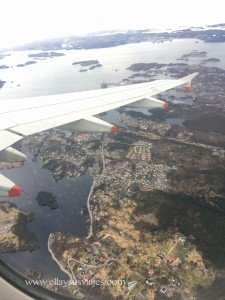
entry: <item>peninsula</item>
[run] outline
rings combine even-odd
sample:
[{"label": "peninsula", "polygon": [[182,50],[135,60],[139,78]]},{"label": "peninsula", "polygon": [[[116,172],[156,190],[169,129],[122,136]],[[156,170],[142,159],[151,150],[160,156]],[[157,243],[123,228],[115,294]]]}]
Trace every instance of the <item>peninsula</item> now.
[{"label": "peninsula", "polygon": [[39,247],[38,241],[36,235],[27,229],[27,223],[32,221],[34,217],[33,213],[23,211],[14,204],[6,201],[1,201],[0,204],[0,253],[5,253],[20,251],[32,251],[38,249]]}]

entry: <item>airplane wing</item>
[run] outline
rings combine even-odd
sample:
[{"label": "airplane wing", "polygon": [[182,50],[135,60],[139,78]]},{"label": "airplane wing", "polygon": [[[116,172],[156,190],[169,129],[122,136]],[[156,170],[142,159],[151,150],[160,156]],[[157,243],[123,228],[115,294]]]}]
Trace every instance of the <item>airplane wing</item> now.
[{"label": "airplane wing", "polygon": [[[0,161],[23,161],[27,157],[20,152],[10,147],[12,145],[26,136],[53,128],[58,127],[73,131],[104,132],[114,132],[119,131],[117,127],[102,120],[95,117],[97,114],[126,105],[133,107],[158,108],[168,108],[168,103],[151,97],[157,94],[175,87],[183,85],[186,92],[190,90],[191,80],[199,73],[194,73],[180,79],[164,80],[158,80],[150,82],[123,86],[89,91],[62,94],[19,99],[1,100],[0,117]],[[0,196],[20,196],[20,188],[3,175],[0,175]]]}]

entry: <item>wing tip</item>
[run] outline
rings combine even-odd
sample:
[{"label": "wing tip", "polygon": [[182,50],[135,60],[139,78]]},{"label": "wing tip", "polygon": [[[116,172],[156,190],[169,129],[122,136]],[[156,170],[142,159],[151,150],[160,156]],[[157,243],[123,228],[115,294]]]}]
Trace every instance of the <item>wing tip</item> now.
[{"label": "wing tip", "polygon": [[17,185],[13,185],[12,187],[8,192],[8,196],[11,197],[16,197],[21,196],[21,188]]},{"label": "wing tip", "polygon": [[169,108],[169,104],[168,101],[165,101],[163,104],[163,109],[168,109]]},{"label": "wing tip", "polygon": [[198,75],[199,75],[199,72],[194,72],[196,73],[193,73],[182,78],[181,78],[186,84],[186,82],[189,83]]},{"label": "wing tip", "polygon": [[119,131],[119,128],[115,125],[114,124],[111,128],[110,132],[113,133],[115,133]]}]

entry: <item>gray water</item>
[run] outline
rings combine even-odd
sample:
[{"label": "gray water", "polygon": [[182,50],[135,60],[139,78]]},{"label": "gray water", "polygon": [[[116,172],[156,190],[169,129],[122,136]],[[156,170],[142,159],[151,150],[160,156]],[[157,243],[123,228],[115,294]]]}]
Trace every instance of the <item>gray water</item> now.
[{"label": "gray water", "polygon": [[[47,247],[48,236],[52,232],[67,232],[79,236],[87,235],[86,221],[85,217],[80,214],[81,206],[85,205],[91,183],[91,179],[90,175],[86,174],[80,177],[55,182],[49,170],[43,169],[40,161],[33,162],[29,154],[29,157],[22,168],[5,170],[1,171],[1,173],[20,185],[25,191],[20,198],[10,198],[10,201],[16,204],[20,209],[35,213],[35,219],[28,224],[28,229],[37,235],[40,249],[31,252],[27,251],[5,254],[0,255],[0,257],[11,266],[15,268],[22,273],[26,273],[27,268],[31,267],[43,271],[45,277],[52,278],[57,277],[62,278],[67,276],[59,270],[58,266],[52,259]],[[39,191],[50,192],[57,197],[58,209],[52,209],[46,206],[39,206],[35,199]],[[9,199],[3,197],[2,200],[8,201]]]},{"label": "gray water", "polygon": [[[30,65],[23,67],[16,67],[16,65],[32,59],[27,56],[30,53],[35,53],[40,51],[23,51],[11,52],[12,55],[6,57],[0,61],[0,64],[5,64],[11,67],[8,69],[0,69],[0,79],[7,82],[0,91],[0,100],[3,99],[44,95],[82,91],[100,88],[102,82],[118,83],[134,73],[126,69],[133,63],[144,62],[173,63],[182,62],[175,60],[184,54],[188,53],[195,49],[201,51],[208,51],[208,58],[213,57],[221,59],[221,62],[215,63],[208,63],[207,66],[216,66],[225,69],[225,43],[204,43],[202,40],[196,43],[197,39],[176,39],[162,43],[145,42],[137,44],[129,44],[110,48],[83,50],[76,50],[60,51],[67,55],[60,57],[49,58],[45,60],[37,60],[37,64]],[[73,62],[83,60],[98,59],[104,67],[84,72],[79,72],[80,67],[72,65]],[[199,61],[195,59],[194,61],[190,60],[189,64],[195,64],[203,59],[199,57]]]}]

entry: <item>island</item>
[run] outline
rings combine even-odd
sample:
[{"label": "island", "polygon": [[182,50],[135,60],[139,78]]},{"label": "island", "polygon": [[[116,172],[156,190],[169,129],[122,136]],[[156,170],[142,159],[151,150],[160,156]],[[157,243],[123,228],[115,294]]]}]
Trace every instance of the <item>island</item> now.
[{"label": "island", "polygon": [[200,58],[205,57],[209,54],[205,51],[203,51],[193,50],[193,51],[187,54],[181,55],[183,56],[177,59],[178,60],[189,60],[191,58]]},{"label": "island", "polygon": [[90,66],[89,69],[90,70],[92,70],[96,68],[102,67],[102,64],[98,63],[98,64]]},{"label": "island", "polygon": [[65,56],[65,53],[60,52],[56,52],[50,51],[52,52],[47,52],[43,51],[43,52],[28,54],[28,57],[37,58],[49,58],[56,57]]},{"label": "island", "polygon": [[23,211],[17,207],[17,205],[13,203],[5,201],[1,201],[0,204],[0,253],[5,253],[21,251],[33,251],[39,248],[37,237],[34,233],[30,232],[27,227],[27,223],[31,222],[34,218],[34,215],[32,213]]},{"label": "island", "polygon": [[83,67],[83,68],[78,71],[80,72],[84,72],[88,71],[88,69],[84,67],[89,67],[89,70],[92,70],[96,68],[102,67],[102,63],[101,65],[100,62],[97,60],[85,60],[87,61],[83,61],[73,62],[72,65],[77,65]]},{"label": "island", "polygon": [[135,63],[126,68],[128,69],[128,70],[137,72],[140,71],[150,71],[155,72],[155,70],[162,69],[160,68],[171,66],[169,67],[178,66],[182,66],[180,67],[187,65],[183,63],[171,63],[167,64],[161,63]]},{"label": "island", "polygon": [[0,65],[0,69],[8,69],[9,67],[10,66],[4,65]]},{"label": "island", "polygon": [[208,62],[220,62],[221,60],[217,58],[207,58],[209,59],[205,59],[202,61],[207,63]]},{"label": "island", "polygon": [[[102,67],[102,63],[101,65],[98,60],[85,60],[87,61],[83,61],[73,62],[72,65],[78,65],[82,67],[89,67],[89,69],[90,70],[92,70],[96,68]],[[86,72],[88,69],[84,68],[85,69],[80,69],[79,72]]]},{"label": "island", "polygon": [[24,67],[30,65],[38,63],[35,61],[28,61],[23,64],[18,64],[17,67]]},{"label": "island", "polygon": [[36,198],[37,203],[41,206],[47,206],[51,208],[52,209],[57,209],[58,207],[56,196],[55,197],[52,193],[48,192],[43,191],[39,192]]}]

